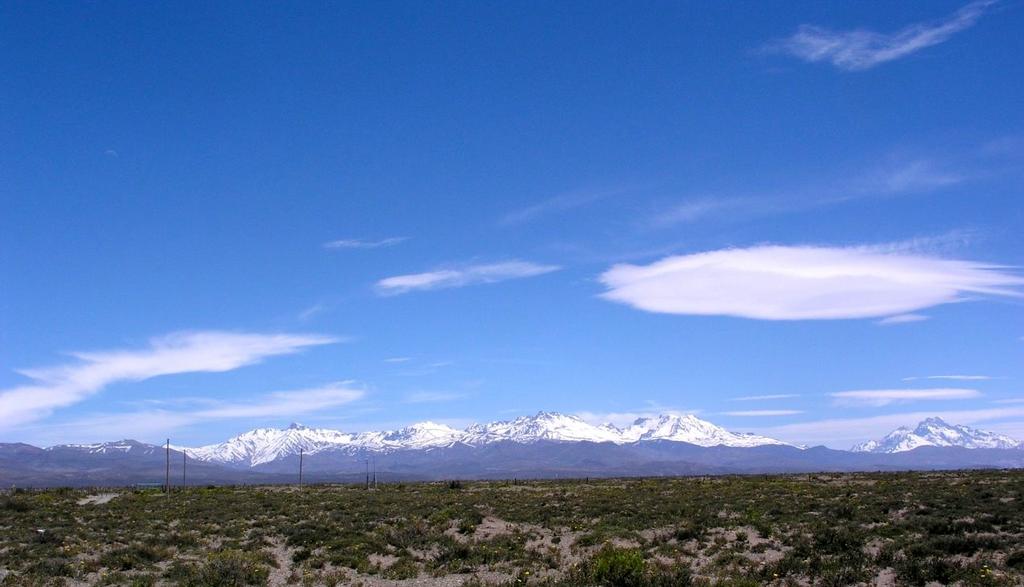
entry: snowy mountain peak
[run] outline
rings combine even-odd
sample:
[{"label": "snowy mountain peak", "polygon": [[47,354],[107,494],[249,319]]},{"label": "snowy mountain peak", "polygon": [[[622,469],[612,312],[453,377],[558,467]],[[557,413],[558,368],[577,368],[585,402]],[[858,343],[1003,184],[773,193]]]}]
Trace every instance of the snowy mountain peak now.
[{"label": "snowy mountain peak", "polygon": [[542,411],[533,416],[522,416],[510,421],[501,421],[472,426],[466,429],[463,442],[474,445],[505,441],[524,443],[530,443],[542,440],[563,441],[617,442],[619,438],[611,431],[588,423],[576,416]]},{"label": "snowy mountain peak", "polygon": [[225,464],[255,466],[299,454],[312,455],[325,451],[339,451],[355,454],[363,452],[389,452],[407,450],[427,450],[460,444],[478,446],[499,442],[526,444],[542,441],[563,442],[586,442],[624,444],[655,440],[684,442],[705,446],[751,447],[767,444],[786,444],[777,440],[751,434],[733,433],[691,415],[663,415],[639,419],[624,430],[610,424],[594,425],[575,415],[541,411],[532,416],[523,416],[510,420],[472,425],[461,431],[447,425],[428,421],[389,431],[369,431],[356,434],[327,429],[311,428],[295,423],[283,429],[259,428],[241,434],[219,444],[186,449],[191,458]]},{"label": "snowy mountain peak", "polygon": [[939,417],[930,417],[920,421],[914,429],[914,433],[919,434],[924,434],[935,431],[946,429],[954,429],[956,427],[947,423]]},{"label": "snowy mountain peak", "polygon": [[425,421],[397,430],[384,433],[382,437],[386,445],[393,449],[430,448],[450,445],[458,440],[462,433],[455,429],[446,425]]},{"label": "snowy mountain peak", "polygon": [[189,456],[201,460],[222,463],[238,463],[243,462],[253,466],[302,452],[306,454],[314,454],[326,449],[348,445],[352,440],[352,435],[335,430],[310,428],[293,423],[287,429],[259,428],[243,433],[219,444],[188,449]]},{"label": "snowy mountain peak", "polygon": [[896,429],[881,439],[868,441],[854,446],[851,450],[855,452],[894,453],[907,451],[924,446],[975,448],[994,448],[1001,449],[1024,448],[1024,444],[1010,437],[961,425],[950,424],[937,417],[930,417],[918,423],[913,429],[904,426]]},{"label": "snowy mountain peak", "polygon": [[622,431],[623,438],[628,442],[661,440],[683,442],[707,447],[712,446],[748,447],[764,445],[782,445],[787,443],[774,439],[749,433],[733,433],[691,414],[680,415],[674,414],[665,414],[654,417],[638,418],[633,424]]}]

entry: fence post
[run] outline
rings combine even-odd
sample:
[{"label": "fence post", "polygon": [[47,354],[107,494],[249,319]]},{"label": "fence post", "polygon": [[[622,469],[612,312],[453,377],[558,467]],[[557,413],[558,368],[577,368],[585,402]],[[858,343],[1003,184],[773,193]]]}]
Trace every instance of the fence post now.
[{"label": "fence post", "polygon": [[169,473],[170,467],[170,458],[169,437],[166,441],[165,452],[165,493],[168,494],[170,493],[170,477]]}]

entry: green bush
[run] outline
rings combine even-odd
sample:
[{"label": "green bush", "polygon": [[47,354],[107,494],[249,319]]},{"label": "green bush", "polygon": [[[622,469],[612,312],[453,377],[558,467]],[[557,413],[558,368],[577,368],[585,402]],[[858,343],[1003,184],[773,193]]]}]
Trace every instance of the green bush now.
[{"label": "green bush", "polygon": [[680,542],[684,542],[693,539],[699,540],[703,533],[700,528],[693,524],[688,523],[680,526],[674,531],[674,538]]},{"label": "green bush", "polygon": [[649,587],[686,587],[692,584],[693,581],[690,569],[681,565],[676,565],[671,567],[657,569],[657,570],[650,573],[648,581]]},{"label": "green bush", "polygon": [[950,584],[955,580],[962,570],[962,564],[937,557],[908,557],[897,561],[895,568],[898,577],[902,583],[917,586],[923,586],[931,582],[937,582],[941,584]]},{"label": "green bush", "polygon": [[853,532],[850,528],[842,526],[835,527],[831,526],[825,526],[817,529],[814,538],[814,549],[817,554],[846,554],[855,551],[859,551],[863,543],[862,538]]},{"label": "green bush", "polygon": [[646,585],[646,563],[642,554],[639,550],[631,549],[619,549],[611,547],[604,547],[594,558],[591,562],[591,578],[596,584],[617,587],[640,587]]},{"label": "green bush", "polygon": [[129,546],[120,548],[109,551],[100,557],[100,564],[108,569],[125,571],[140,568],[162,559],[162,552],[152,547],[139,544],[133,544]]},{"label": "green bush", "polygon": [[210,555],[202,565],[190,564],[175,564],[167,573],[168,578],[185,587],[241,587],[253,585],[265,585],[269,576],[269,571],[264,558],[256,554],[234,550],[224,550]]},{"label": "green bush", "polygon": [[11,512],[23,513],[29,511],[31,508],[31,504],[26,500],[11,497],[0,500],[0,510],[5,510]]},{"label": "green bush", "polygon": [[51,558],[45,558],[33,564],[30,568],[30,572],[36,575],[56,577],[59,576],[71,576],[74,572],[71,560],[64,558],[53,557]]},{"label": "green bush", "polygon": [[416,564],[410,559],[404,557],[383,571],[382,574],[386,579],[398,580],[413,579],[418,576],[419,570]]}]

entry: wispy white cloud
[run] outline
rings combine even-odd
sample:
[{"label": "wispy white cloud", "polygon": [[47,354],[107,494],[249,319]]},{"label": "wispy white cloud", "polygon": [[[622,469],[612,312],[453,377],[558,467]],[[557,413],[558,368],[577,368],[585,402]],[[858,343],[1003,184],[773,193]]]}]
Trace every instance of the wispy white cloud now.
[{"label": "wispy white cloud", "polygon": [[376,287],[378,292],[383,295],[394,295],[423,290],[431,290],[492,283],[513,279],[535,276],[557,271],[560,267],[553,265],[546,265],[522,261],[509,261],[498,263],[471,265],[431,271],[422,273],[402,275],[386,278],[377,282]]},{"label": "wispy white cloud", "polygon": [[937,160],[919,154],[915,156],[892,155],[884,161],[806,184],[798,184],[779,189],[741,195],[722,194],[711,196],[687,197],[662,207],[646,218],[643,227],[659,229],[705,221],[732,221],[761,216],[803,212],[866,200],[910,196],[940,191],[973,179],[972,174],[962,170],[964,162],[960,160]]},{"label": "wispy white cloud", "polygon": [[860,405],[880,407],[892,404],[919,401],[970,399],[978,397],[982,394],[978,390],[961,388],[934,388],[930,389],[900,389],[856,390],[836,392],[828,394],[834,398],[837,405]]},{"label": "wispy white cloud", "polygon": [[812,25],[801,25],[793,36],[781,41],[770,44],[766,50],[787,53],[808,62],[828,62],[840,69],[850,71],[866,70],[886,62],[905,57],[922,49],[942,43],[957,33],[974,25],[995,0],[982,0],[968,4],[945,19],[929,22],[915,23],[893,33],[882,33],[861,29],[845,31],[835,31]]},{"label": "wispy white cloud", "polygon": [[969,375],[956,374],[952,375],[938,375],[920,376],[906,377],[902,379],[903,381],[926,380],[946,380],[969,381],[983,381],[992,380],[998,378],[987,375]]},{"label": "wispy white cloud", "polygon": [[722,315],[769,320],[845,319],[894,316],[937,305],[962,301],[971,296],[1020,296],[1024,279],[992,264],[946,259],[906,253],[892,253],[876,247],[835,248],[804,246],[762,246],[744,249],[727,249],[665,258],[646,266],[627,264],[614,265],[598,278],[608,288],[601,297],[649,312],[698,315]]},{"label": "wispy white cloud", "polygon": [[801,410],[795,410],[781,409],[779,410],[755,410],[733,411],[723,412],[724,415],[738,417],[774,417],[795,415],[805,413]]},{"label": "wispy white cloud", "polygon": [[365,391],[355,387],[352,381],[342,381],[315,388],[273,392],[262,397],[260,401],[248,403],[231,403],[189,413],[183,415],[195,421],[247,418],[288,417],[312,413],[353,402],[365,397]]},{"label": "wispy white cloud", "polygon": [[[823,444],[837,448],[848,448],[858,442],[878,438],[901,426],[912,426],[928,417],[938,417],[950,423],[968,425],[1024,417],[1024,407],[1005,407],[971,410],[901,413],[881,415],[864,418],[836,418],[757,428],[755,432],[796,443],[813,444]],[[1003,428],[1004,433],[1024,434],[1024,429],[1010,430]],[[987,425],[986,428],[997,429],[995,425]]]},{"label": "wispy white cloud", "polygon": [[861,191],[871,194],[905,194],[917,192],[937,190],[964,182],[968,179],[966,175],[942,168],[937,167],[933,161],[926,159],[915,159],[895,166],[889,167],[871,175],[866,183],[861,186]]},{"label": "wispy white cloud", "polygon": [[408,240],[408,237],[390,237],[377,240],[357,239],[343,239],[325,242],[322,247],[329,249],[371,249],[395,246]]},{"label": "wispy white cloud", "polygon": [[87,441],[110,441],[112,433],[119,438],[152,439],[173,435],[175,431],[190,425],[231,420],[285,420],[301,416],[321,413],[325,410],[353,403],[365,397],[365,391],[349,380],[311,388],[268,393],[245,402],[230,402],[202,399],[196,409],[152,409],[115,413],[88,414],[41,431],[23,427],[22,432],[48,442]]},{"label": "wispy white cloud", "polygon": [[900,314],[889,316],[877,321],[876,324],[886,326],[913,323],[929,320],[931,318],[927,315],[912,313],[908,313],[906,314]]},{"label": "wispy white cloud", "polygon": [[869,249],[875,252],[897,254],[922,254],[934,256],[939,256],[960,250],[978,238],[977,231],[966,229],[953,229],[946,232],[924,236],[916,236],[911,238],[870,246]]},{"label": "wispy white cloud", "polygon": [[391,363],[404,363],[410,361],[412,357],[406,357],[392,357],[384,359],[384,362]]},{"label": "wispy white cloud", "polygon": [[801,396],[798,394],[770,394],[766,395],[759,395],[735,397],[730,399],[730,401],[757,401],[768,400],[789,399],[799,397]]},{"label": "wispy white cloud", "polygon": [[625,190],[621,188],[616,189],[594,190],[581,190],[558,195],[509,213],[502,217],[500,224],[509,226],[523,224],[550,214],[562,213],[587,206],[605,199],[623,194]]},{"label": "wispy white cloud", "polygon": [[710,216],[733,212],[739,208],[743,208],[745,212],[750,212],[752,208],[764,208],[764,202],[758,203],[750,199],[727,197],[707,197],[703,198],[688,199],[659,212],[651,218],[650,225],[655,228],[664,228],[682,224],[687,224],[706,219]]},{"label": "wispy white cloud", "polygon": [[70,353],[78,361],[49,368],[20,370],[20,373],[32,379],[33,383],[0,391],[0,430],[44,417],[56,409],[74,404],[116,382],[145,380],[163,375],[202,372],[224,372],[257,363],[268,357],[296,353],[308,347],[338,342],[339,338],[312,334],[265,334],[212,331],[176,332],[150,340],[148,348],[137,350],[120,350]]},{"label": "wispy white cloud", "polygon": [[1013,404],[1024,403],[1024,398],[1008,398],[1006,399],[994,400],[993,403],[998,404]]},{"label": "wispy white cloud", "polygon": [[317,315],[327,310],[327,306],[322,303],[316,303],[306,308],[297,315],[299,322],[307,322]]}]

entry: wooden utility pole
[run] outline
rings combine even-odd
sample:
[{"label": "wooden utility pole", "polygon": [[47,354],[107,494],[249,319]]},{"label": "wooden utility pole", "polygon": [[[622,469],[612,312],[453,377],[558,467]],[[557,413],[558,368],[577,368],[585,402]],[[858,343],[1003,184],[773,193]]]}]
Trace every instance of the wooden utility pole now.
[{"label": "wooden utility pole", "polygon": [[170,477],[169,473],[170,467],[170,452],[169,437],[166,442],[165,455],[165,491],[168,495],[170,491]]},{"label": "wooden utility pole", "polygon": [[183,449],[182,452],[183,459],[182,478],[182,484],[184,488],[187,483],[186,473],[187,463],[187,449]]},{"label": "wooden utility pole", "polygon": [[299,457],[299,462],[298,483],[298,487],[301,488],[302,486],[303,462],[303,450],[304,449],[300,448]]}]

